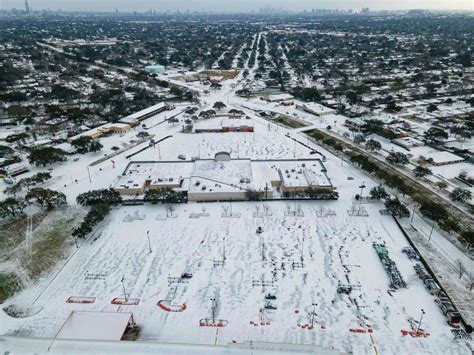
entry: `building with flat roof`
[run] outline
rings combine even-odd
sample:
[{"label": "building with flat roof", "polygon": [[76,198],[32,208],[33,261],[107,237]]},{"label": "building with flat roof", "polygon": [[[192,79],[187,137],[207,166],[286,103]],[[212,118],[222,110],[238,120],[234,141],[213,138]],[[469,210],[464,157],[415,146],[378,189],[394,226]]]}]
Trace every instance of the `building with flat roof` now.
[{"label": "building with flat roof", "polygon": [[254,132],[254,124],[252,120],[248,119],[224,118],[223,119],[217,118],[211,118],[213,119],[198,121],[194,126],[194,132],[196,133],[229,132]]},{"label": "building with flat roof", "polygon": [[164,102],[161,102],[157,104],[137,112],[129,115],[119,120],[119,122],[127,124],[131,126],[136,126],[142,121],[153,116],[158,114],[166,110],[170,110],[174,108],[172,105],[169,105]]},{"label": "building with flat roof", "polygon": [[423,157],[426,161],[430,162],[432,165],[439,166],[458,163],[463,162],[465,159],[449,152],[445,151],[434,151],[436,152],[431,152],[427,154],[424,154]]},{"label": "building with flat roof", "polygon": [[79,138],[84,136],[89,137],[92,139],[96,139],[105,135],[112,133],[118,133],[122,134],[128,132],[131,128],[130,124],[120,123],[108,123],[101,126],[92,129],[74,136],[67,139],[67,142],[70,143]]},{"label": "building with flat roof", "polygon": [[149,65],[151,66],[146,66],[144,70],[149,73],[154,74],[162,74],[166,72],[166,70],[165,66],[161,65]]},{"label": "building with flat roof", "polygon": [[331,114],[333,114],[336,112],[334,109],[315,103],[311,102],[305,103],[307,102],[296,102],[296,108],[309,113],[313,114],[317,116],[323,116]]},{"label": "building with flat roof", "polygon": [[214,159],[199,159],[188,161],[154,161],[130,162],[114,188],[118,192],[122,195],[130,195],[134,196],[143,194],[148,190],[167,187],[179,191],[187,193],[188,201],[249,200],[252,194],[257,193],[267,199],[280,198],[286,192],[300,192],[312,188],[316,188],[331,191],[335,189],[326,173],[326,168],[320,159],[290,159],[268,160],[231,159],[228,152],[217,152]]},{"label": "building with flat roof", "polygon": [[263,97],[263,99],[269,102],[277,102],[290,101],[294,99],[294,98],[292,95],[288,94],[273,94],[275,95],[270,95]]}]

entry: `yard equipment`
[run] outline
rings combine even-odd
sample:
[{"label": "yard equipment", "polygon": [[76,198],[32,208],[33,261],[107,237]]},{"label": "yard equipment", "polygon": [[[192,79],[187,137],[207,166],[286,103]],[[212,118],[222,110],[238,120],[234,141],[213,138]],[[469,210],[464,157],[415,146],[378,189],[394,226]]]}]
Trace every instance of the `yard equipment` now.
[{"label": "yard equipment", "polygon": [[265,303],[264,308],[270,310],[276,310],[277,308],[277,306],[271,302],[269,302],[269,301]]},{"label": "yard equipment", "polygon": [[453,327],[458,328],[460,327],[461,320],[461,316],[456,310],[452,303],[450,301],[446,301],[444,302],[440,302],[438,303],[441,311],[446,318],[449,325]]},{"label": "yard equipment", "polygon": [[430,279],[425,279],[424,282],[425,287],[429,290],[432,295],[436,295],[437,294],[441,291],[439,286],[433,279],[429,278]]},{"label": "yard equipment", "polygon": [[186,310],[187,308],[186,302],[180,305],[172,304],[172,301],[170,300],[159,300],[157,304],[159,307],[165,311],[170,312],[182,312]]},{"label": "yard equipment", "polygon": [[415,250],[410,247],[404,247],[402,250],[402,252],[406,254],[409,259],[412,260],[419,261],[420,259],[419,255],[417,254]]},{"label": "yard equipment", "polygon": [[91,297],[75,296],[71,296],[65,301],[68,303],[73,303],[86,304],[90,304],[95,302],[95,297]]},{"label": "yard equipment", "polygon": [[111,304],[118,305],[138,305],[140,301],[140,299],[128,298],[130,299],[120,298],[114,298],[111,302]]},{"label": "yard equipment", "polygon": [[337,289],[337,293],[339,293],[350,294],[352,291],[352,286],[350,285],[339,285]]},{"label": "yard equipment", "polygon": [[378,243],[374,243],[373,246],[382,263],[383,266],[390,280],[390,287],[396,289],[401,288],[405,288],[407,287],[406,283],[403,279],[401,274],[398,269],[395,263],[389,256],[387,248],[382,244]]},{"label": "yard equipment", "polygon": [[218,299],[216,298],[211,298],[211,318],[206,318],[200,319],[199,324],[200,326],[211,327],[224,327],[228,324],[228,320],[220,319],[216,318],[216,317],[218,310]]}]

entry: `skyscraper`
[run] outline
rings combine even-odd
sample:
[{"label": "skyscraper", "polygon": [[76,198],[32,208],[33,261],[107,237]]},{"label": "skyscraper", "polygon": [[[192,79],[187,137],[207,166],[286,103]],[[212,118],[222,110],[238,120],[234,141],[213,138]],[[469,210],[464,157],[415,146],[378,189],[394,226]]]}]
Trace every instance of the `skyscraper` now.
[{"label": "skyscraper", "polygon": [[28,0],[25,0],[25,10],[26,14],[30,14],[30,8],[28,2]]}]

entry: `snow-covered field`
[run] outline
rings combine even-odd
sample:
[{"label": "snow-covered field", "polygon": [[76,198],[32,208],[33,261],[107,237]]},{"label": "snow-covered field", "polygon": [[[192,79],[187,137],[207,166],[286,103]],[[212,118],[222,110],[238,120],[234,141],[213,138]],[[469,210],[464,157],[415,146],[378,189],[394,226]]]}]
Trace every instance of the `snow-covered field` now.
[{"label": "snow-covered field", "polygon": [[[400,250],[408,244],[390,216],[379,215],[380,204],[365,205],[370,217],[351,217],[347,215],[348,201],[341,200],[330,202],[298,202],[304,217],[285,216],[288,209],[295,209],[295,203],[268,202],[270,216],[255,219],[254,212],[263,210],[261,203],[232,203],[233,214],[240,214],[240,218],[221,217],[225,203],[179,205],[173,213],[174,217],[166,218],[165,206],[161,205],[122,207],[113,211],[100,231],[83,245],[34,302],[34,306],[43,308],[37,315],[22,319],[11,319],[2,313],[1,334],[37,337],[54,337],[72,310],[131,311],[142,328],[141,339],[155,341],[212,344],[226,344],[233,341],[273,341],[304,344],[316,344],[364,354],[372,352],[373,343],[369,334],[350,333],[349,328],[373,328],[372,338],[379,353],[468,353],[451,339],[450,329],[430,295],[416,276],[412,264]],[[372,242],[385,242],[409,288],[389,293],[388,279],[372,246]],[[418,339],[401,336],[400,329],[410,329],[408,318],[418,319],[422,308],[425,312],[422,327],[432,335],[428,338]],[[199,327],[199,319],[210,317],[211,298],[218,299],[217,317],[230,321],[225,328]],[[265,311],[264,317],[271,325],[253,326],[250,321],[260,322],[260,309],[265,305],[264,295],[269,292],[275,294],[277,309]],[[29,307],[40,288],[29,288],[8,302]],[[122,276],[128,297],[141,299],[138,306],[115,306],[110,303],[113,298],[123,297]],[[162,299],[171,299],[173,304],[187,303],[185,312],[171,313],[163,310],[155,304]],[[69,296],[97,297],[94,304],[70,304],[65,302]],[[354,288],[350,296],[337,294],[336,289],[339,283],[347,284],[346,274]],[[322,218],[316,216],[321,207],[334,210],[337,216]],[[297,326],[310,322],[313,306],[315,327],[311,331]],[[179,283],[176,279],[184,272],[194,273],[189,282]],[[262,261],[262,241],[256,233],[258,226],[263,228],[264,257]],[[204,207],[208,217],[189,218],[190,213],[201,213]],[[151,254],[147,239],[147,231],[150,232]],[[126,216],[139,217],[128,223]],[[224,247],[226,260],[222,266]]]}]

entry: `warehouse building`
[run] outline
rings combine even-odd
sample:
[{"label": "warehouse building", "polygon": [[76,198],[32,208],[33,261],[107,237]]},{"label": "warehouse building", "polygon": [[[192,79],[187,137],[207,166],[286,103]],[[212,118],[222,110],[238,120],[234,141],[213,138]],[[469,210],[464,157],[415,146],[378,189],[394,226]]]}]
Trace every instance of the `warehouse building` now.
[{"label": "warehouse building", "polygon": [[162,102],[152,106],[122,118],[119,122],[132,126],[137,126],[140,122],[144,120],[160,113],[164,111],[174,109],[174,106]]}]

